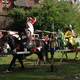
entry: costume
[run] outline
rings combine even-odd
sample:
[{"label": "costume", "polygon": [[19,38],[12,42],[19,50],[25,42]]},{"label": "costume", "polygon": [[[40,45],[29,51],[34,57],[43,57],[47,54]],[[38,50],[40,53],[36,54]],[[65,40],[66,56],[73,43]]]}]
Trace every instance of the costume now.
[{"label": "costume", "polygon": [[65,38],[67,42],[68,47],[70,48],[74,48],[75,43],[76,45],[75,38],[73,36],[72,31],[70,31],[68,30],[65,34]]},{"label": "costume", "polygon": [[34,33],[34,27],[33,27],[36,22],[36,18],[31,18],[31,16],[27,22],[28,29],[31,33],[32,36]]}]

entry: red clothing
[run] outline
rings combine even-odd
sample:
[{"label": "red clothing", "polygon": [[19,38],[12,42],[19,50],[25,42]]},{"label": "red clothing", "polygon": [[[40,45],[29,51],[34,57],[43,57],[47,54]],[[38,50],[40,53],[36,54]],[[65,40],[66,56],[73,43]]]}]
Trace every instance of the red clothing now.
[{"label": "red clothing", "polygon": [[32,24],[34,25],[36,23],[36,19],[32,19]]},{"label": "red clothing", "polygon": [[37,22],[36,19],[36,18],[29,17],[30,20],[32,25],[33,25]]},{"label": "red clothing", "polygon": [[32,48],[32,52],[37,52],[37,48]]}]

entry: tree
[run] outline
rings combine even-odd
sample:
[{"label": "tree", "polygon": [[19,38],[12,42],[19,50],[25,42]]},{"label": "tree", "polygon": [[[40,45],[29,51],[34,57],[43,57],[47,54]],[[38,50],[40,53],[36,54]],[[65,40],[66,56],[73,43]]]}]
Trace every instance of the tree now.
[{"label": "tree", "polygon": [[14,22],[11,27],[12,30],[15,30],[22,31],[25,26],[26,16],[25,10],[21,8],[14,8],[14,9],[10,11],[8,15],[10,16],[8,17],[11,17],[14,21]]},{"label": "tree", "polygon": [[[33,7],[31,8],[33,9],[28,10],[20,9],[16,9],[16,8],[11,11],[9,15],[11,15],[13,17],[15,24],[14,26],[18,28],[21,28],[21,26],[25,26],[25,23],[26,17],[31,16],[36,17],[37,19],[37,24],[35,25],[35,29],[47,30],[51,31],[60,29],[64,29],[66,26],[64,25],[68,25],[70,24],[77,28],[79,27],[76,27],[80,25],[79,22],[80,24],[79,16],[80,16],[78,11],[77,9],[77,5],[72,4],[69,2],[64,2],[63,0],[59,1],[55,0],[57,1],[53,0],[43,0],[43,2]],[[54,24],[54,26],[51,25]]]},{"label": "tree", "polygon": [[77,15],[79,15],[77,10],[77,6],[73,5],[69,2],[64,2],[63,0],[59,2],[54,0],[53,1],[51,0],[44,0],[42,4],[41,3],[39,7],[33,8],[32,9],[29,14],[33,16],[36,16],[38,20],[37,27],[35,27],[39,29],[50,30],[51,32],[52,28],[53,27],[51,27],[54,22],[55,29],[54,27],[55,31],[56,30],[60,28],[64,28],[66,24],[67,25],[71,24],[75,26],[77,26],[75,24],[77,23],[76,18],[77,20]]}]

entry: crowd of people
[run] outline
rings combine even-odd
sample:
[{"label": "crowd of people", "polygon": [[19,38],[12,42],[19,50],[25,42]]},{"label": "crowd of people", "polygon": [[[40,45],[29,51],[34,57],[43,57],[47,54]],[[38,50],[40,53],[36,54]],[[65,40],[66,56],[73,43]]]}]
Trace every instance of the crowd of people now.
[{"label": "crowd of people", "polygon": [[[42,38],[41,45],[39,45],[38,48],[40,46],[41,50],[39,51],[37,50],[37,51],[39,55],[39,59],[41,59],[39,60],[40,62],[42,58],[42,60],[44,61],[44,63],[48,61],[48,53],[49,51],[51,55],[51,59],[55,58],[54,57],[54,53],[57,49],[62,50],[69,49],[73,49],[77,48],[78,44],[79,43],[75,41],[76,39],[74,38],[77,38],[77,35],[72,28],[72,26],[70,26],[66,28],[65,32],[59,29],[58,32],[51,32],[46,35],[45,34]],[[36,50],[37,48],[36,46]],[[40,56],[41,54],[41,57]]]}]

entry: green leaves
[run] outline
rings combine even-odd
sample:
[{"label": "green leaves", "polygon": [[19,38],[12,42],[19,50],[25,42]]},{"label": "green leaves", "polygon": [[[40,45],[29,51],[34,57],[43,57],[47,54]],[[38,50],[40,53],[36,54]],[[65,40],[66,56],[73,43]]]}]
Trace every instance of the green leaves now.
[{"label": "green leaves", "polygon": [[14,9],[10,11],[8,15],[12,18],[13,18],[14,21],[13,26],[12,28],[11,26],[12,29],[17,30],[22,30],[25,25],[26,15],[26,13],[24,9],[20,8],[14,8]]},{"label": "green leaves", "polygon": [[34,28],[37,29],[47,30],[52,31],[52,25],[54,22],[54,26],[55,28],[53,29],[58,30],[59,28],[62,29],[60,28],[64,29],[65,28],[65,24],[66,25],[72,24],[75,28],[76,25],[76,30],[79,30],[78,26],[79,27],[80,25],[80,15],[78,9],[79,11],[78,7],[79,9],[78,5],[74,5],[73,3],[73,5],[69,2],[64,1],[62,0],[63,1],[51,0],[43,0],[43,2],[34,7],[32,7],[32,9],[27,10],[26,8],[25,10],[21,8],[15,8],[9,12],[9,16],[13,18],[14,20],[14,24],[15,28],[19,29],[21,28],[22,30],[23,26],[25,26],[26,17],[31,16],[36,17],[37,19],[37,23]]}]

